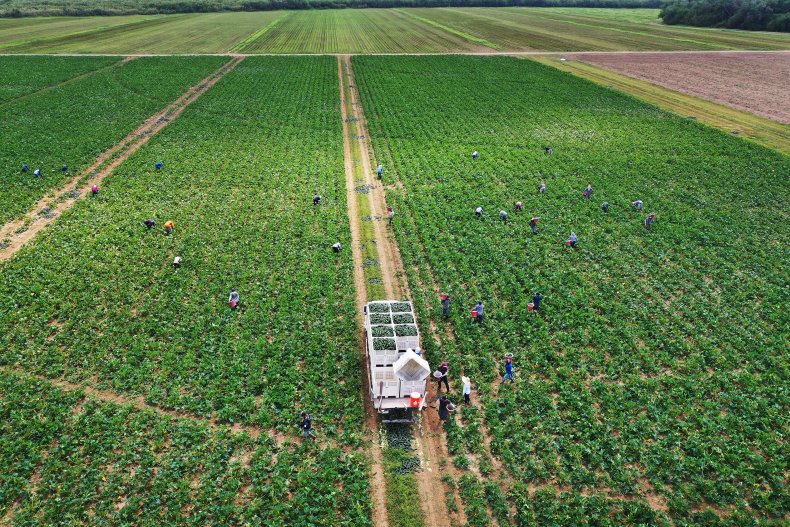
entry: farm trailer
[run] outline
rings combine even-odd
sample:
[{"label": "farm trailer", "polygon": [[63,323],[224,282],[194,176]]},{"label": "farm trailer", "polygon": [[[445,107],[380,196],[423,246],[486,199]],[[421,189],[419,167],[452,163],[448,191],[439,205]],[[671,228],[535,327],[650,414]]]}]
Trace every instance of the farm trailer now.
[{"label": "farm trailer", "polygon": [[[374,406],[378,412],[387,416],[383,422],[409,422],[413,420],[414,411],[427,407],[426,397],[428,377],[431,371],[428,362],[422,358],[420,350],[420,338],[413,307],[410,302],[384,300],[370,302],[363,307],[364,315],[365,346],[370,384],[370,395]],[[404,415],[399,419],[394,415]]]}]

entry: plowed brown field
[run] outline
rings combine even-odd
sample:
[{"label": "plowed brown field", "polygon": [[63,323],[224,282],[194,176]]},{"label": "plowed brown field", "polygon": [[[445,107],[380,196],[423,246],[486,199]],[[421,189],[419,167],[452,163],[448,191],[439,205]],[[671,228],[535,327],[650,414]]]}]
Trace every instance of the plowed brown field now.
[{"label": "plowed brown field", "polygon": [[790,125],[790,52],[775,52],[769,53],[753,52],[715,53],[665,53],[574,54],[569,57],[692,95],[724,104]]}]

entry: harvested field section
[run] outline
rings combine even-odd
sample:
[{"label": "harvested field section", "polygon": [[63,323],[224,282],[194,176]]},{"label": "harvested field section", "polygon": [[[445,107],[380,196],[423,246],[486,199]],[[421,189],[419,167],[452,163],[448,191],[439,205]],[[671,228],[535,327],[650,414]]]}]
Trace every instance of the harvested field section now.
[{"label": "harvested field section", "polygon": [[390,9],[347,9],[337,10],[297,11],[241,50],[248,53],[262,52],[271,53],[361,53],[394,52],[412,53],[420,52],[473,51],[490,50],[462,37],[413,18],[402,12]]},{"label": "harvested field section", "polygon": [[668,54],[664,53],[648,54],[576,54],[569,57],[603,67],[675,90],[724,104],[790,125],[790,52],[766,53]]},{"label": "harvested field section", "polygon": [[118,27],[163,17],[159,15],[151,16],[135,15],[130,16],[96,17],[51,17],[7,19],[0,19],[0,52],[8,53],[10,49],[30,43],[50,39],[57,39],[71,35],[87,34],[96,31],[102,31],[111,27]]}]

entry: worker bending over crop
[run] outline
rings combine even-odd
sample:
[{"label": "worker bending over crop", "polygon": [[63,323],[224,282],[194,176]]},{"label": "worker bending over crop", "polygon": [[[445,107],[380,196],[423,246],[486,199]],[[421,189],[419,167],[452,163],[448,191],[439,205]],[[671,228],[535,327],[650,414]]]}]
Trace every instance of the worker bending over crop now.
[{"label": "worker bending over crop", "polygon": [[377,168],[377,178],[382,181],[383,167],[380,163]]},{"label": "worker bending over crop", "polygon": [[176,269],[180,268],[182,263],[182,259],[180,256],[176,256],[173,261],[172,264],[173,268]]},{"label": "worker bending over crop", "polygon": [[633,207],[640,212],[643,210],[643,201],[641,200],[636,200],[631,203],[632,208]]},{"label": "worker bending over crop", "polygon": [[389,225],[392,225],[394,214],[393,208],[388,206],[387,208],[388,222]]},{"label": "worker bending over crop", "polygon": [[322,199],[320,195],[314,195],[313,198],[313,204],[316,205],[320,205]]},{"label": "worker bending over crop", "polygon": [[506,211],[502,210],[500,210],[499,214],[500,218],[502,221],[506,221],[508,219],[508,215]]},{"label": "worker bending over crop", "polygon": [[481,207],[477,207],[475,210],[475,215],[479,218],[481,218],[483,213],[483,208]]},{"label": "worker bending over crop", "polygon": [[529,223],[529,227],[530,227],[533,234],[537,234],[538,233],[537,226],[539,219],[538,217],[534,217],[530,219]]},{"label": "worker bending over crop", "polygon": [[546,147],[545,148],[545,152],[547,155],[551,155],[553,152],[553,148],[550,146]]},{"label": "worker bending over crop", "polygon": [[147,219],[143,222],[147,229],[152,229],[155,225],[156,224],[154,220],[152,219]]},{"label": "worker bending over crop", "polygon": [[648,229],[652,229],[652,226],[656,218],[656,214],[655,213],[651,213],[645,218],[644,223],[646,228]]},{"label": "worker bending over crop", "polygon": [[537,311],[541,308],[540,307],[542,300],[542,295],[538,292],[536,292],[532,299],[533,309]]},{"label": "worker bending over crop", "polygon": [[230,293],[228,303],[229,301],[229,307],[232,309],[236,309],[238,305],[240,302],[240,296],[234,287]]},{"label": "worker bending over crop", "polygon": [[608,214],[609,206],[608,202],[603,202],[601,207],[603,212]]},{"label": "worker bending over crop", "polygon": [[588,200],[591,196],[593,192],[593,188],[592,188],[591,184],[588,184],[583,193],[583,197]]},{"label": "worker bending over crop", "polygon": [[446,293],[441,293],[441,297],[442,313],[444,319],[448,318],[450,313],[450,307],[451,303],[449,295]]},{"label": "worker bending over crop", "polygon": [[505,363],[505,373],[502,380],[499,384],[504,384],[505,380],[509,380],[512,384],[514,381],[513,363],[511,357],[507,357]]},{"label": "worker bending over crop", "polygon": [[515,201],[515,209],[517,212],[521,212],[523,209],[523,205],[521,201],[517,201],[516,203]]},{"label": "worker bending over crop", "polygon": [[304,411],[300,413],[301,420],[302,419],[301,423],[301,427],[303,432],[303,440],[309,437],[316,438],[316,437],[312,431],[312,425],[311,416]]},{"label": "worker bending over crop", "polygon": [[571,247],[576,250],[577,246],[578,239],[575,233],[575,232],[572,231],[567,241],[566,240],[566,245]]},{"label": "worker bending over crop", "polygon": [[163,167],[163,162],[156,162],[155,165],[156,170],[158,171],[162,169]]},{"label": "worker bending over crop", "polygon": [[473,159],[473,160],[477,160],[479,156],[479,153],[476,151],[474,151],[472,155]]},{"label": "worker bending over crop", "polygon": [[339,253],[342,247],[340,242],[337,242],[331,246],[334,253]]},{"label": "worker bending over crop", "polygon": [[174,230],[174,223],[172,220],[168,220],[163,226],[166,234],[171,234]]},{"label": "worker bending over crop", "polygon": [[484,315],[484,311],[483,302],[479,301],[475,306],[473,309],[476,315],[475,314],[475,319],[478,324],[482,324],[483,323]]},{"label": "worker bending over crop", "polygon": [[442,383],[444,383],[448,394],[450,390],[448,379],[449,370],[449,366],[447,362],[442,362],[437,371],[441,376],[436,377],[437,381],[437,392],[440,393],[441,389]]},{"label": "worker bending over crop", "polygon": [[94,196],[98,195],[100,190],[98,186],[99,185],[94,184],[91,189],[91,194]]},{"label": "worker bending over crop", "polygon": [[546,185],[544,181],[541,181],[539,188],[539,193],[541,194],[545,194],[546,190]]}]

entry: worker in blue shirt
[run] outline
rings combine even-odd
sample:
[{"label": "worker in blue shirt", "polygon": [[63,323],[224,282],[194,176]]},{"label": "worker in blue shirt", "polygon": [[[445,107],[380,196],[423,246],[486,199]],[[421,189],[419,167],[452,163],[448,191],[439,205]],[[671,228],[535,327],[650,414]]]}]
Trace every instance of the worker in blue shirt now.
[{"label": "worker in blue shirt", "polygon": [[504,384],[505,381],[508,380],[512,383],[514,382],[514,377],[512,361],[512,357],[507,357],[505,365],[505,374],[500,384]]}]

